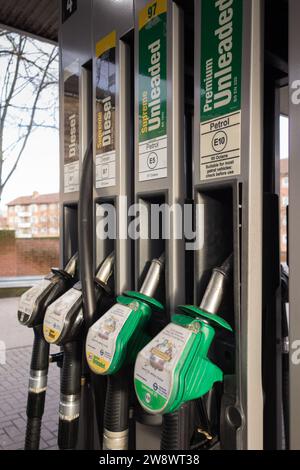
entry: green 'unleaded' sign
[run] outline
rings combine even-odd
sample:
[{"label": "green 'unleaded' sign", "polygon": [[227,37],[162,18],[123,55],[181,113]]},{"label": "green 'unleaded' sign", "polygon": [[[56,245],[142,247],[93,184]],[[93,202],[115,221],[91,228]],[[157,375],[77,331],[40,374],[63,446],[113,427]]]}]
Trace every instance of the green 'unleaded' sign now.
[{"label": "green 'unleaded' sign", "polygon": [[159,179],[167,176],[167,0],[155,0],[149,2],[139,13],[138,19],[139,25],[139,63],[138,67],[139,71],[138,83],[139,109],[139,180],[142,181]]},{"label": "green 'unleaded' sign", "polygon": [[201,95],[200,100],[200,180],[206,180],[221,178],[227,178],[239,175],[241,171],[241,127],[242,115],[241,108],[242,68],[243,0],[201,0],[201,44],[200,59],[201,63],[200,78]]},{"label": "green 'unleaded' sign", "polygon": [[201,122],[221,116],[234,112],[241,108],[241,72],[242,50],[242,22],[243,0],[202,0],[201,25]]}]

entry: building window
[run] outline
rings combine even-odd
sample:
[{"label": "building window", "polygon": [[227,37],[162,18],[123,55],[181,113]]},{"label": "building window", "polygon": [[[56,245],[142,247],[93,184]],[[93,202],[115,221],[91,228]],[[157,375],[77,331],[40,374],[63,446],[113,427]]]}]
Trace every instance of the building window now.
[{"label": "building window", "polygon": [[284,196],[282,199],[282,203],[284,206],[288,206],[289,204],[289,200],[288,196]]}]

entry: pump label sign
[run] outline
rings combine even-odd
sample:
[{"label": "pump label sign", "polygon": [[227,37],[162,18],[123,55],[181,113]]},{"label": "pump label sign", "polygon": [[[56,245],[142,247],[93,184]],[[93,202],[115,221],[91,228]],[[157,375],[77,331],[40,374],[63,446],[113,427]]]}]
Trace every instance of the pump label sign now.
[{"label": "pump label sign", "polygon": [[79,191],[79,139],[79,64],[77,60],[64,70],[64,193],[70,193]]},{"label": "pump label sign", "polygon": [[116,185],[116,88],[116,32],[113,31],[99,41],[96,45],[96,142],[96,188],[111,187]]},{"label": "pump label sign", "polygon": [[[66,318],[72,307],[80,300],[82,296],[82,291],[72,288],[63,295],[56,300],[47,308],[44,320],[43,327],[43,331],[45,339],[50,343],[55,343],[59,338],[63,330],[64,326],[66,322]],[[78,315],[83,315],[82,309]]]},{"label": "pump label sign", "polygon": [[19,312],[21,312],[21,315],[29,317],[32,315],[35,305],[36,302],[40,295],[46,291],[50,285],[52,281],[45,279],[42,280],[42,281],[35,286],[30,289],[22,295],[20,300],[19,307]]},{"label": "pump label sign", "polygon": [[201,83],[200,116],[201,120],[200,129],[200,180],[206,180],[239,175],[241,170],[241,82],[243,0],[203,0],[201,12]]},{"label": "pump label sign", "polygon": [[171,397],[173,391],[178,389],[174,385],[174,376],[177,366],[181,364],[185,359],[184,352],[193,334],[192,331],[175,324],[171,323],[140,352],[137,358],[135,366],[134,377],[135,386],[138,398],[149,411],[158,413],[163,411]]},{"label": "pump label sign", "polygon": [[115,355],[117,339],[125,323],[132,312],[132,309],[124,305],[117,303],[92,326],[88,332],[86,344],[86,356],[90,369],[97,374],[103,374],[108,372]]},{"label": "pump label sign", "polygon": [[139,181],[154,180],[167,177],[167,56],[166,52],[167,44],[167,0],[158,0],[149,2],[139,13],[139,73],[138,84],[139,132]]}]

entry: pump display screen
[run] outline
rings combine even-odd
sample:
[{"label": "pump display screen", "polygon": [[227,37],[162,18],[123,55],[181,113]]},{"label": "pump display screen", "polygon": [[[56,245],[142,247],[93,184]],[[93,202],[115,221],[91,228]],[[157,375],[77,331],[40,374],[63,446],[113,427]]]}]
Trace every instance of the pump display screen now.
[{"label": "pump display screen", "polygon": [[96,44],[96,140],[96,188],[116,186],[116,129],[115,125],[116,119],[116,33],[114,30]]},{"label": "pump display screen", "polygon": [[79,117],[79,64],[77,60],[64,70],[64,193],[77,192],[79,189]]}]

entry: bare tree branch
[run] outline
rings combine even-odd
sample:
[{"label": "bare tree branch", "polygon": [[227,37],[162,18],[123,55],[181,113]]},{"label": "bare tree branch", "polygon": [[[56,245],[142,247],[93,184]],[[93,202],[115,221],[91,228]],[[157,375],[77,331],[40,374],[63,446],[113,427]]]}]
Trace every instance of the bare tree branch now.
[{"label": "bare tree branch", "polygon": [[[0,30],[0,65],[5,71],[0,81],[1,94],[0,99],[0,200],[4,189],[17,167],[22,157],[30,136],[35,129],[42,128],[57,129],[56,124],[55,109],[50,101],[52,97],[48,94],[47,102],[43,97],[46,89],[53,89],[52,96],[54,96],[54,91],[58,84],[57,69],[58,53],[56,47],[40,45],[39,41],[16,33]],[[4,144],[5,130],[8,126],[15,129],[16,137],[12,142]],[[3,165],[8,157],[13,160],[13,164],[3,178]],[[45,112],[49,115],[49,105],[53,113],[53,124],[47,120]],[[30,96],[29,101],[25,98],[26,96]]]}]

